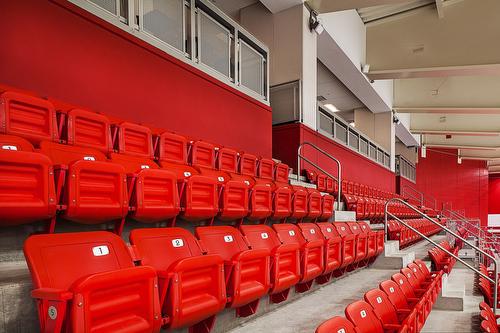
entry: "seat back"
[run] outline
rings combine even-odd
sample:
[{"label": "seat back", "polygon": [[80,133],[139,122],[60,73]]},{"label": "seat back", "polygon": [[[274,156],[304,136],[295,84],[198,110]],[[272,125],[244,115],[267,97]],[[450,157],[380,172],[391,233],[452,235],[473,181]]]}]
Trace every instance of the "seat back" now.
[{"label": "seat back", "polygon": [[195,141],[191,146],[191,154],[190,159],[192,166],[197,167],[209,168],[211,169],[215,168],[215,162],[216,156],[215,154],[216,150],[214,145],[210,143],[203,141]]},{"label": "seat back", "polygon": [[393,275],[392,275],[391,279],[398,284],[401,290],[407,299],[410,298],[415,298],[416,296],[413,287],[405,276],[401,273],[397,273]]},{"label": "seat back", "polygon": [[237,151],[229,148],[222,148],[218,150],[216,161],[216,166],[218,170],[227,172],[232,173],[238,173],[238,157],[239,155]]},{"label": "seat back", "polygon": [[110,125],[110,120],[105,115],[82,109],[72,109],[67,114],[67,129],[66,138],[68,144],[83,147],[91,148],[106,153],[112,150],[112,145]]},{"label": "seat back", "polygon": [[240,155],[240,159],[238,171],[240,174],[249,176],[254,177],[256,176],[257,172],[257,157],[254,155],[248,153],[244,153]]},{"label": "seat back", "polygon": [[373,311],[373,308],[369,304],[364,301],[357,301],[348,305],[345,310],[346,317],[354,324],[357,333],[384,333],[384,330],[382,324]]},{"label": "seat back", "polygon": [[30,142],[23,138],[17,136],[0,134],[0,150],[14,151],[18,151],[33,152],[34,150],[33,146]]},{"label": "seat back", "polygon": [[298,226],[293,224],[286,223],[284,224],[273,224],[273,228],[276,232],[279,239],[283,244],[297,244],[302,247],[306,242],[306,241],[300,230]]},{"label": "seat back", "polygon": [[222,259],[227,261],[231,260],[234,255],[249,249],[238,229],[230,226],[209,226],[207,227],[197,227],[195,231],[195,235],[202,243],[203,249],[207,251],[208,254],[214,254],[219,255]]},{"label": "seat back", "polygon": [[271,159],[261,158],[258,163],[257,176],[258,177],[264,179],[273,180],[274,174],[274,168],[275,162]]},{"label": "seat back", "polygon": [[387,280],[380,283],[380,288],[387,296],[389,300],[394,306],[397,309],[409,309],[409,305],[407,300],[404,294],[401,289],[397,283],[391,280]]},{"label": "seat back", "polygon": [[0,128],[0,133],[15,135],[21,136],[29,140],[33,143],[38,143],[45,140],[54,141],[58,140],[58,132],[57,127],[56,112],[52,103],[44,99],[16,92],[7,91],[0,94],[0,122],[4,124]]},{"label": "seat back", "polygon": [[122,165],[127,173],[136,173],[144,169],[157,169],[160,167],[152,160],[141,157],[134,156],[115,153],[111,153],[110,156],[112,162]]},{"label": "seat back", "polygon": [[167,271],[172,264],[180,260],[196,256],[201,256],[202,252],[196,239],[189,231],[183,228],[174,227],[168,228],[141,228],[133,229],[130,233],[130,242],[138,251],[142,265],[152,266],[158,271]]},{"label": "seat back", "polygon": [[124,154],[146,158],[144,159],[150,159],[154,158],[152,135],[152,131],[148,127],[128,122],[124,122],[119,125],[118,145],[119,153]]},{"label": "seat back", "polygon": [[328,240],[335,238],[339,238],[340,237],[337,230],[332,224],[333,223],[325,222],[320,222],[322,223],[317,223],[317,224],[321,231],[324,237]]},{"label": "seat back", "polygon": [[187,164],[188,158],[188,143],[187,139],[183,136],[168,132],[165,132],[160,135],[159,144],[159,154],[160,162],[172,163],[181,164]]},{"label": "seat back", "polygon": [[299,223],[297,224],[300,229],[305,240],[309,242],[317,240],[325,240],[325,238],[322,233],[320,228],[317,224],[313,223]]},{"label": "seat back", "polygon": [[322,323],[321,325],[317,327],[315,333],[356,333],[355,329],[352,323],[348,320],[340,316],[336,316]]},{"label": "seat back", "polygon": [[283,163],[277,163],[275,166],[274,178],[277,182],[281,182],[288,183],[289,179],[288,180],[289,170],[289,166]]},{"label": "seat back", "polygon": [[120,237],[110,232],[97,231],[91,232],[33,235],[29,237],[24,244],[24,252],[32,277],[34,288],[52,288],[68,290],[74,282],[81,278],[98,273],[126,268],[134,266],[126,245]]},{"label": "seat back", "polygon": [[266,225],[241,225],[240,230],[244,236],[248,241],[250,245],[253,249],[266,249],[272,251],[281,244],[277,236],[275,231],[270,227]]},{"label": "seat back", "polygon": [[388,297],[382,290],[378,289],[373,289],[364,294],[364,298],[367,303],[371,305],[375,314],[380,321],[384,324],[399,324],[398,318],[396,310],[394,306],[390,301]]}]

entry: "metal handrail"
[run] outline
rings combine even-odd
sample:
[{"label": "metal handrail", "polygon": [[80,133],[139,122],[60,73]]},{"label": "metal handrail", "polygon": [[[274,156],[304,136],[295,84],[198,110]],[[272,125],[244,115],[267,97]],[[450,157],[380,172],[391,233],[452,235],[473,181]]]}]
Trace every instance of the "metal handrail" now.
[{"label": "metal handrail", "polygon": [[[423,193],[408,185],[404,185],[402,189],[402,195],[405,196],[405,194],[410,195],[404,190],[409,189],[415,192],[411,195],[412,197],[420,202],[420,205],[423,205],[424,198],[424,194]],[[418,194],[419,198],[417,198],[417,196]]]},{"label": "metal handrail", "polygon": [[[330,154],[317,146],[309,142],[305,141],[300,144],[297,150],[297,180],[299,179],[301,167],[301,159],[309,163],[322,172],[337,181],[338,186],[337,203],[337,209],[340,209],[341,199],[341,182],[342,178],[341,174],[342,170],[341,166],[341,162]],[[301,154],[301,150],[306,144],[329,158],[334,161],[337,165],[337,177],[335,177],[315,163],[310,160]]]},{"label": "metal handrail", "polygon": [[[494,297],[493,312],[496,314],[498,299],[498,270],[496,258],[487,253],[449,229],[436,221],[427,215],[405,201],[398,198],[391,198],[385,203],[384,230],[387,242],[388,238],[388,217],[389,215],[394,219],[422,237],[424,239],[436,246],[467,267],[494,284]],[[495,266],[494,273],[494,280],[449,251],[442,246],[438,244],[422,233],[415,228],[388,211],[389,205],[392,201],[396,202],[400,202],[432,223],[438,226],[443,230],[481,253],[485,256],[491,259]]]}]

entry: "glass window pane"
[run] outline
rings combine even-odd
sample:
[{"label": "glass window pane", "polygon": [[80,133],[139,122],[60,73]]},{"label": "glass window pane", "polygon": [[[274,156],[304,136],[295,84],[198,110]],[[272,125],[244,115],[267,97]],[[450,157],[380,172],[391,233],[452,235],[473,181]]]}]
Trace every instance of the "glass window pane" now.
[{"label": "glass window pane", "polygon": [[120,0],[120,16],[123,17],[128,23],[128,0]]},{"label": "glass window pane", "polygon": [[349,133],[349,146],[357,150],[359,149],[359,139],[358,134],[350,130]]},{"label": "glass window pane", "polygon": [[369,157],[373,159],[376,159],[377,151],[375,146],[371,144],[370,145]]},{"label": "glass window pane", "polygon": [[378,149],[377,160],[378,162],[383,163],[384,161],[384,154],[382,150]]},{"label": "glass window pane", "polygon": [[212,19],[204,12],[200,11],[201,15],[200,22],[200,34],[199,38],[200,48],[200,61],[228,77],[230,76],[230,45],[231,41],[229,32],[227,30]]},{"label": "glass window pane", "polygon": [[368,155],[368,143],[365,139],[361,138],[360,141],[360,152],[364,154],[364,155]]},{"label": "glass window pane", "polygon": [[116,0],[88,0],[91,2],[102,8],[115,15],[117,15],[117,6]]},{"label": "glass window pane", "polygon": [[246,87],[261,95],[264,95],[263,68],[264,64],[262,55],[256,51],[248,45],[245,42],[241,41],[241,61],[240,66],[241,84]]},{"label": "glass window pane", "polygon": [[336,122],[335,125],[335,137],[341,141],[345,143],[347,143],[347,127],[344,125],[338,122]]},{"label": "glass window pane", "polygon": [[333,135],[333,122],[331,118],[320,112],[319,115],[319,123],[320,129],[330,134],[331,135]]},{"label": "glass window pane", "polygon": [[184,42],[183,37],[183,16],[182,12],[184,4],[182,0],[143,0],[143,23],[144,31],[182,51]]}]

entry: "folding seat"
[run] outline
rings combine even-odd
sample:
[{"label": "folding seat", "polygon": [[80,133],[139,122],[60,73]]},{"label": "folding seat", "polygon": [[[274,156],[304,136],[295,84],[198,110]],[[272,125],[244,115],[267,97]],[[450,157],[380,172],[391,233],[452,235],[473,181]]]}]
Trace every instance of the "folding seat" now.
[{"label": "folding seat", "polygon": [[318,173],[316,185],[317,186],[317,190],[323,192],[327,191],[327,178],[328,178],[325,174],[319,173]]},{"label": "folding seat", "polygon": [[40,144],[40,152],[49,157],[54,165],[54,169],[58,171],[59,179],[56,179],[58,183],[58,188],[64,188],[62,203],[64,210],[61,216],[66,219],[75,222],[86,224],[96,224],[106,222],[115,221],[115,232],[121,233],[128,210],[127,180],[124,168],[120,165],[108,161],[103,153],[93,149],[59,144],[53,142],[45,141]]},{"label": "folding seat", "polygon": [[59,137],[56,113],[55,109],[52,103],[44,99],[16,92],[7,91],[0,94],[0,118],[2,121],[2,126],[0,126],[0,133],[20,136],[37,145],[40,141],[57,141]]},{"label": "folding seat", "polygon": [[[274,161],[271,159],[266,159],[262,158],[258,161],[257,174],[257,181],[269,186],[273,191],[273,212],[270,218],[276,220],[284,220],[289,217],[294,209],[293,206],[296,206],[296,200],[292,200],[292,196],[294,195],[294,191],[288,183],[288,181],[274,182],[275,172]],[[249,166],[253,164],[253,159],[242,156],[240,163],[242,172],[249,172],[245,170],[250,170]],[[308,196],[304,192],[301,197]],[[303,209],[305,210],[305,200],[304,203]]]},{"label": "folding seat", "polygon": [[338,196],[338,182],[332,178],[328,176],[326,178],[326,186],[325,190],[326,192],[336,196],[337,194]]},{"label": "folding seat", "polygon": [[338,234],[342,240],[342,264],[340,268],[348,267],[355,262],[356,256],[356,247],[357,249],[356,240],[356,236],[350,232],[349,228],[346,223],[342,222],[336,222],[332,224],[335,227]]},{"label": "folding seat", "polygon": [[130,234],[130,241],[137,260],[143,266],[153,267],[158,274],[160,302],[163,317],[166,318],[168,329],[174,329],[191,325],[194,332],[208,332],[213,326],[216,313],[224,309],[226,305],[226,291],[223,259],[217,255],[203,255],[201,249],[194,236],[184,228],[170,227],[172,228],[155,228],[133,229]]},{"label": "folding seat", "polygon": [[[310,243],[320,240],[324,242],[324,269],[323,274],[316,279],[317,282],[321,284],[328,282],[331,277],[333,271],[337,270],[340,266],[341,262],[341,249],[340,251],[341,241],[340,237],[333,237],[333,226],[326,226],[326,229],[329,229],[331,234],[328,238],[324,235],[321,228],[318,224],[310,223],[299,223],[298,225],[306,241]],[[328,230],[324,231],[328,233]]]},{"label": "folding seat", "polygon": [[498,327],[495,327],[495,326],[491,321],[487,320],[483,320],[481,323],[481,332],[486,333],[498,333],[499,331]]},{"label": "folding seat", "polygon": [[360,187],[360,183],[354,183],[353,186],[353,193],[352,193],[356,201],[356,218],[359,219],[364,219],[366,216],[366,202],[365,198],[361,195]]},{"label": "folding seat", "polygon": [[20,137],[0,134],[0,225],[14,225],[39,221],[45,221],[49,232],[53,229],[55,221],[57,196],[55,191],[53,167],[49,158],[42,154],[35,152],[30,142]]},{"label": "folding seat", "polygon": [[440,250],[437,248],[431,248],[433,249],[428,250],[428,254],[431,259],[434,269],[434,270],[438,271],[442,270],[446,273],[448,274],[451,272],[452,262],[450,257],[446,257],[444,252]]},{"label": "folding seat", "polygon": [[348,320],[340,316],[336,316],[327,320],[317,327],[315,333],[356,333],[355,329],[352,323]]},{"label": "folding seat", "polygon": [[240,230],[252,249],[266,249],[271,254],[271,270],[270,268],[271,281],[270,298],[272,302],[279,303],[287,299],[291,287],[298,283],[301,277],[300,268],[300,253],[298,244],[282,244],[278,238],[275,231],[271,227],[264,225],[241,225]]},{"label": "folding seat", "polygon": [[423,305],[421,309],[423,318],[427,318],[427,317],[430,312],[432,306],[430,296],[426,292],[428,291],[418,288],[414,288],[412,284],[408,280],[406,276],[401,273],[397,273],[392,275],[391,279],[399,285],[399,287],[405,296],[409,301],[414,301],[423,300]]},{"label": "folding seat", "polygon": [[409,318],[413,311],[415,311],[416,320],[417,326],[417,333],[422,326],[425,324],[425,318],[426,300],[417,298],[407,298],[400,287],[399,284],[392,280],[387,280],[382,282],[379,286],[382,291],[386,294],[389,300],[397,310],[399,315],[407,315]]},{"label": "folding seat", "polygon": [[[312,219],[321,215],[321,194],[316,190],[309,190],[303,186],[291,185],[292,193],[292,212],[290,217],[299,220],[299,221],[307,217]],[[274,167],[274,179],[277,184],[288,184],[289,166],[283,163],[277,163]],[[314,199],[313,203],[309,203],[310,198]],[[262,159],[260,164],[262,166]],[[309,211],[311,207],[313,210]]]},{"label": "folding seat", "polygon": [[401,269],[400,273],[405,276],[408,282],[413,289],[416,295],[419,295],[419,297],[423,297],[420,295],[425,295],[429,297],[430,302],[434,303],[437,297],[438,292],[436,283],[435,281],[429,282],[425,281],[418,276],[418,269],[416,274],[411,268],[406,267]]},{"label": "folding seat", "polygon": [[224,260],[228,300],[228,306],[235,308],[238,316],[246,317],[255,313],[258,307],[260,298],[267,294],[270,288],[270,252],[266,249],[249,249],[238,229],[230,226],[209,226],[205,227],[197,227],[195,231],[195,236],[199,239],[201,247],[206,254],[219,255]]},{"label": "folding seat", "polygon": [[327,194],[323,194],[321,200],[321,212],[322,212],[318,219],[320,221],[328,221],[333,215],[335,199],[332,195]]},{"label": "folding seat", "polygon": [[373,289],[365,293],[364,299],[373,309],[373,311],[377,318],[385,325],[406,326],[408,332],[416,332],[416,312],[412,311],[409,315],[406,311],[399,312],[390,301],[387,295],[381,289]]},{"label": "folding seat", "polygon": [[[67,118],[65,131],[61,131],[61,139],[65,140],[67,144],[95,149],[100,151],[105,154],[113,151],[113,142],[111,132],[111,123],[108,117],[102,114],[82,109],[71,109],[64,115]],[[120,147],[122,152],[125,147]]]},{"label": "folding seat", "polygon": [[256,163],[252,167],[251,175],[238,173],[238,161],[239,155],[235,150],[228,148],[220,148],[217,152],[216,166],[218,170],[228,173],[232,180],[238,181],[242,181],[249,186],[249,197],[248,205],[249,211],[247,217],[252,220],[260,220],[265,221],[272,213],[272,188],[268,184],[261,182],[255,180]]},{"label": "folding seat", "polygon": [[175,173],[177,177],[177,181],[181,210],[180,216],[189,221],[208,220],[212,221],[219,211],[218,180],[217,178],[201,175],[199,171],[192,167],[187,165],[187,160],[188,152],[187,147],[188,143],[186,138],[176,134],[166,132],[160,135],[159,144],[159,163],[161,167]]},{"label": "folding seat", "polygon": [[114,163],[122,165],[127,173],[129,201],[129,204],[132,208],[131,217],[137,221],[150,223],[154,222],[169,221],[169,225],[175,225],[175,219],[180,211],[180,206],[176,174],[170,171],[160,168],[153,160],[154,156],[153,152],[152,135],[151,130],[147,127],[127,122],[122,122],[118,128],[118,139],[119,153],[110,153],[111,159]]},{"label": "folding seat", "polygon": [[208,142],[200,141],[196,141],[190,145],[191,157],[191,165],[199,171],[201,175],[209,176],[218,180],[219,204],[219,212],[218,217],[222,220],[241,220],[248,215],[248,205],[250,184],[241,179],[233,180],[229,174],[223,171],[215,170],[216,158],[216,147]]},{"label": "folding seat", "polygon": [[294,244],[298,245],[300,250],[301,280],[296,286],[296,291],[300,293],[309,290],[312,285],[314,279],[321,275],[324,270],[324,240],[317,240],[307,241],[302,234],[298,226],[293,224],[275,224],[271,227],[276,231],[278,237],[282,244]]},{"label": "folding seat", "polygon": [[395,332],[399,333],[408,332],[408,328],[406,325],[388,324],[383,324],[377,317],[374,312],[372,307],[364,301],[357,301],[348,305],[345,310],[345,315],[353,324],[357,333],[376,333]]},{"label": "folding seat", "polygon": [[[331,223],[327,222],[322,222],[317,224],[326,242],[325,247],[325,270],[323,275],[317,278],[318,283],[325,283],[329,281],[333,273],[338,271],[341,268],[344,257],[350,255],[345,253],[345,249],[343,245],[343,241],[341,236],[338,233],[335,227]],[[350,256],[353,258],[353,255]]]},{"label": "folding seat", "polygon": [[126,245],[120,237],[108,232],[100,231],[96,232],[50,234],[29,236],[24,245],[24,252],[32,278],[34,289],[31,294],[37,302],[41,332],[132,332],[143,333],[160,331],[161,321],[161,311],[158,298],[156,271],[150,266],[136,267]]},{"label": "folding seat", "polygon": [[377,256],[383,252],[384,252],[385,248],[385,232],[384,230],[380,230],[376,232],[377,243],[377,247],[376,256]]},{"label": "folding seat", "polygon": [[321,193],[318,190],[310,188],[305,188],[306,191],[308,195],[307,198],[307,203],[308,203],[306,216],[304,216],[304,219],[316,221],[318,218],[322,216],[323,200]]},{"label": "folding seat", "polygon": [[359,226],[356,222],[347,222],[346,224],[352,234],[355,235],[356,243],[356,253],[355,262],[360,262],[367,258],[368,246],[368,234],[363,232]]},{"label": "folding seat", "polygon": [[377,251],[378,250],[377,246],[377,242],[378,232],[376,231],[372,231],[369,225],[365,222],[358,222],[358,227],[362,232],[363,233],[367,235],[367,259],[373,258],[378,254]]}]

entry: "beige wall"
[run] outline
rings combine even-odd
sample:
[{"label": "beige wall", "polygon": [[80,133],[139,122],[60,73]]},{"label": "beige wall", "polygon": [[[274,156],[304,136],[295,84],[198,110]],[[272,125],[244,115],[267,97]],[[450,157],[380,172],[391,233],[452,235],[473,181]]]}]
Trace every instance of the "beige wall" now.
[{"label": "beige wall", "polygon": [[393,127],[392,124],[392,114],[389,112],[375,114],[364,108],[354,110],[354,121],[357,129],[367,136],[372,140],[378,144],[388,152],[391,152]]},{"label": "beige wall", "polygon": [[396,155],[400,155],[402,156],[414,164],[416,164],[417,159],[417,155],[415,151],[415,148],[411,147],[411,148],[406,147],[403,143],[399,142],[396,142],[395,147],[395,153]]}]

